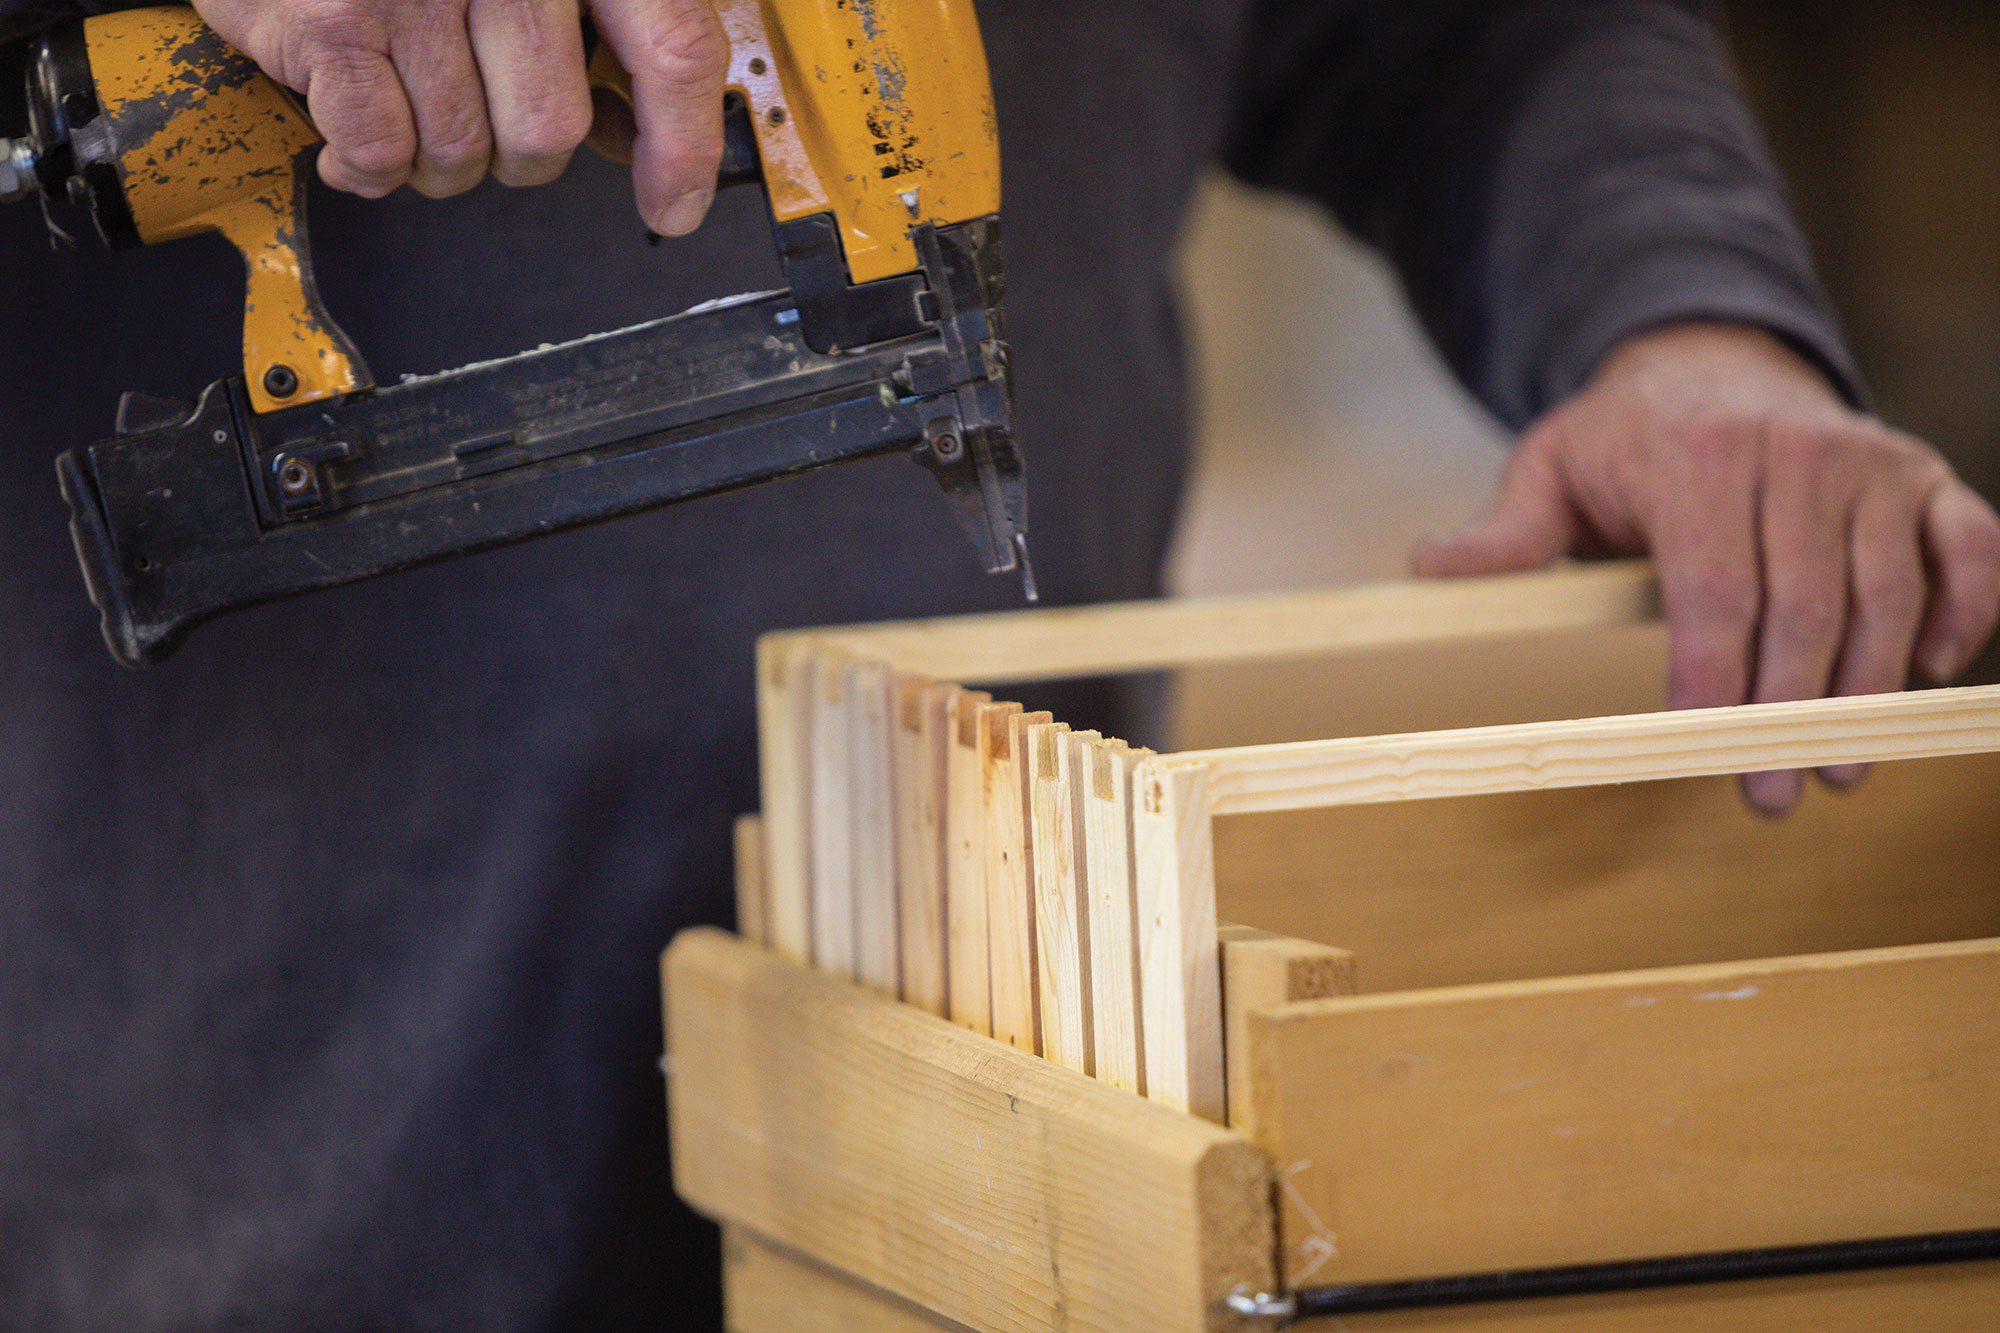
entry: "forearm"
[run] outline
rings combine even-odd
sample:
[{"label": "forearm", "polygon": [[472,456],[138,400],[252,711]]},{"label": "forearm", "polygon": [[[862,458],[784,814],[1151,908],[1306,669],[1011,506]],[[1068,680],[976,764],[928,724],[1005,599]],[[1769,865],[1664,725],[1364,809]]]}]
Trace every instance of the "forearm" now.
[{"label": "forearm", "polygon": [[1246,112],[1231,148],[1231,164],[1250,179],[1317,196],[1395,262],[1419,314],[1460,377],[1501,418],[1521,427],[1576,390],[1611,348],[1643,329],[1691,318],[1755,323],[1780,335],[1821,366],[1850,399],[1860,394],[1856,377],[1718,35],[1694,5],[1658,0],[1407,1],[1398,7],[1344,6],[1324,0],[1265,0],[1277,45],[1341,63],[1333,77],[1314,81],[1302,58],[1290,72],[1292,92],[1256,92],[1285,85],[1283,69],[1257,69],[1258,51],[1246,56]]}]

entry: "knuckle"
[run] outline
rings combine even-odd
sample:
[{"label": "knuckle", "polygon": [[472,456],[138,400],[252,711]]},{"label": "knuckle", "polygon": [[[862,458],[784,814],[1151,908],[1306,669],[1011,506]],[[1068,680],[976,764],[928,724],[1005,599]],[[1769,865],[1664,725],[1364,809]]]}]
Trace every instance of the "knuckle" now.
[{"label": "knuckle", "polygon": [[387,122],[364,122],[354,124],[336,140],[330,135],[330,142],[337,142],[338,157],[353,170],[369,176],[390,176],[409,168],[415,156],[414,136],[404,128]]},{"label": "knuckle", "polygon": [[1855,591],[1858,603],[1870,616],[1898,623],[1913,623],[1921,614],[1927,595],[1925,581],[1913,570],[1878,571],[1857,578]]},{"label": "knuckle", "polygon": [[726,34],[709,6],[705,3],[684,5],[646,36],[638,56],[650,69],[674,83],[683,86],[703,86],[722,78],[727,68],[729,49]]},{"label": "knuckle", "polygon": [[451,172],[463,171],[484,165],[491,156],[491,140],[484,126],[477,123],[450,123],[425,139],[420,152],[427,165]]},{"label": "knuckle", "polygon": [[1787,647],[1806,647],[1824,644],[1836,638],[1845,619],[1845,600],[1837,590],[1815,587],[1791,590],[1780,596],[1774,596],[1769,617],[1769,632],[1774,642]]},{"label": "knuckle", "polygon": [[505,148],[510,154],[531,159],[555,159],[564,157],[585,141],[591,127],[591,108],[586,100],[561,96],[528,108],[505,133]]},{"label": "knuckle", "polygon": [[1697,571],[1690,585],[1690,611],[1704,619],[1732,626],[1746,626],[1754,621],[1760,609],[1760,594],[1751,579],[1726,566],[1710,563]]},{"label": "knuckle", "polygon": [[1718,466],[1738,458],[1745,452],[1746,431],[1744,422],[1736,416],[1713,414],[1694,418],[1682,429],[1682,451],[1698,466]]},{"label": "knuckle", "polygon": [[1769,433],[1769,448],[1777,463],[1799,471],[1818,472],[1828,470],[1845,454],[1850,452],[1850,442],[1842,432],[1826,427],[1785,423],[1773,426]]},{"label": "knuckle", "polygon": [[372,11],[349,0],[309,0],[297,11],[296,28],[302,45],[316,56],[315,64],[345,59],[354,60],[383,54],[387,48],[387,32],[381,21]]}]

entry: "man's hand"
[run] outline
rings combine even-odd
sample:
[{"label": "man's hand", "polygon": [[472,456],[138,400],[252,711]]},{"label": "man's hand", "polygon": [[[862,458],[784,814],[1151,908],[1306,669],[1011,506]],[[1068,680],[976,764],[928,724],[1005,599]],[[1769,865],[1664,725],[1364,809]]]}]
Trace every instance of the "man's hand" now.
[{"label": "man's hand", "polygon": [[[1631,338],[1606,359],[1585,388],[1527,432],[1489,512],[1459,532],[1421,544],[1413,559],[1421,575],[1462,575],[1534,568],[1563,555],[1653,555],[1670,626],[1670,697],[1675,708],[1888,692],[1903,688],[1912,668],[1938,684],[1955,677],[1983,647],[2000,613],[2000,519],[1929,446],[1845,407],[1819,373],[1779,340],[1754,328],[1686,323]],[[1801,795],[1801,774],[1776,771],[1745,776],[1745,796],[1760,810],[1782,814]],[[1832,786],[1852,786],[1866,770],[1850,766],[1819,773]]]},{"label": "man's hand", "polygon": [[[523,186],[553,181],[593,128],[593,103],[587,80],[578,0],[198,0],[196,7],[208,23],[276,79],[299,92],[327,143],[319,157],[319,174],[332,187],[376,198],[406,183],[434,198],[463,192],[491,173],[504,184]],[[632,76],[635,192],[641,216],[659,233],[681,236],[697,227],[711,203],[722,149],[722,96],[729,44],[710,0],[595,0],[590,12],[598,32]]]}]

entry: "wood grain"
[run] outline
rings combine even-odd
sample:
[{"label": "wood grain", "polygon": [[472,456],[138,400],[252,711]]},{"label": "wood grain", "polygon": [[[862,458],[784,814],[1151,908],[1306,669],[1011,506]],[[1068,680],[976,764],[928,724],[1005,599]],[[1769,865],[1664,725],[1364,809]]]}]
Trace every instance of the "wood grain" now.
[{"label": "wood grain", "polygon": [[964,1327],[764,1239],[741,1227],[724,1227],[722,1248],[725,1316],[729,1333],[951,1333]]},{"label": "wood grain", "polygon": [[1357,955],[1363,989],[1379,991],[2000,936],[2000,753],[1882,764],[1851,794],[1812,789],[1792,816],[1776,822],[1745,809],[1732,779],[1722,777],[1235,816],[1215,821],[1219,905],[1223,917],[1348,948]]},{"label": "wood grain", "polygon": [[770,945],[794,961],[807,962],[811,957],[810,848],[810,659],[802,642],[769,635],[759,640],[757,655],[760,786],[763,811],[770,817],[764,825],[767,925]]},{"label": "wood grain", "polygon": [[984,777],[984,843],[988,913],[988,941],[993,1037],[1032,1054],[1039,1051],[1038,972],[1034,952],[1034,897],[1031,854],[1027,837],[1027,791],[1024,733],[1027,726],[1050,721],[1049,713],[1025,715],[1018,704],[996,703],[981,711],[981,759]]},{"label": "wood grain", "polygon": [[980,755],[980,713],[991,701],[989,694],[963,690],[954,696],[947,757],[946,894],[949,1018],[973,1030],[990,1036],[992,1029],[984,826],[985,822],[984,771]]},{"label": "wood grain", "polygon": [[1139,1001],[1139,956],[1136,926],[1136,881],[1131,810],[1131,769],[1135,756],[1123,741],[1081,733],[1068,738],[1073,762],[1079,771],[1087,914],[1086,935],[1089,948],[1094,1075],[1116,1086],[1144,1096],[1144,1054]]},{"label": "wood grain", "polygon": [[1251,1014],[1248,1044],[1257,1138],[1278,1167],[1287,1280],[1294,1285],[1505,1269],[1990,1227],[2000,1218],[2000,939],[1313,1001]]},{"label": "wood grain", "polygon": [[1187,752],[1172,758],[1209,769],[1217,815],[1634,781],[1939,756],[2000,749],[2000,685],[1372,737]]},{"label": "wood grain", "polygon": [[897,678],[894,753],[897,881],[900,935],[899,963],[902,998],[907,1002],[941,1017],[948,1012],[944,886],[945,882],[947,781],[946,758],[951,713],[957,688],[906,675]]},{"label": "wood grain", "polygon": [[1058,722],[1028,727],[1024,733],[1029,786],[1029,837],[1033,869],[1035,947],[1038,972],[1037,1003],[1043,1056],[1086,1075],[1093,1072],[1084,869],[1069,728]]},{"label": "wood grain", "polygon": [[1629,624],[1659,617],[1658,589],[1650,567],[1640,561],[1569,566],[1549,571],[1474,579],[1402,582],[1261,596],[1156,601],[1012,612],[809,631],[813,639],[937,678],[994,684],[1314,655],[1402,643]]},{"label": "wood grain", "polygon": [[1133,775],[1136,916],[1147,1097],[1217,1123],[1225,1118],[1219,963],[1208,778],[1204,768],[1152,758],[1140,762]]},{"label": "wood grain", "polygon": [[848,666],[850,807],[853,880],[856,908],[856,977],[865,985],[891,997],[900,994],[897,859],[893,764],[893,702],[889,669],[878,662],[855,662]]},{"label": "wood grain", "polygon": [[1249,1020],[1252,1013],[1284,1004],[1355,993],[1355,959],[1346,950],[1227,922],[1218,926],[1221,960],[1227,1123],[1254,1137],[1256,1106],[1250,1089]]},{"label": "wood grain", "polygon": [[824,651],[814,659],[811,671],[811,774],[809,820],[811,854],[812,959],[817,966],[848,978],[856,974],[856,906],[853,857],[850,750],[851,727],[848,703],[847,658]]},{"label": "wood grain", "polygon": [[691,1204],[944,1316],[994,1331],[1239,1328],[1217,1306],[1233,1286],[1274,1281],[1269,1166],[1247,1138],[1138,1098],[710,929],[680,935],[664,959],[673,1066],[669,1090],[675,1186]]}]

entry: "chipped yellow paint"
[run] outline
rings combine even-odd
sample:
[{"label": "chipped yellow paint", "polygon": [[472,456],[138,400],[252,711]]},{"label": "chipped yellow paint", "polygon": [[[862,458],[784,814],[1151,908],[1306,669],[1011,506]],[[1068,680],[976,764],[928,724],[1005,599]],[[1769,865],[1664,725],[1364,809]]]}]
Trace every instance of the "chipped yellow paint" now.
[{"label": "chipped yellow paint", "polygon": [[[85,32],[91,71],[138,235],[147,244],[218,230],[244,254],[247,270],[243,347],[245,378],[252,406],[259,413],[369,387],[365,365],[318,300],[305,247],[302,172],[321,137],[287,94],[203,24],[192,8],[173,6],[117,12],[88,19]],[[297,390],[281,399],[265,390],[265,374],[274,366],[288,367],[297,378]]]},{"label": "chipped yellow paint", "polygon": [[[774,217],[781,222],[830,211],[836,217],[852,281],[864,282],[910,272],[920,265],[909,231],[923,221],[946,226],[999,212],[1000,168],[995,116],[983,43],[971,0],[718,0],[717,8],[732,50],[726,86],[744,97],[755,129],[761,169]],[[594,82],[631,100],[630,80],[607,49],[600,48],[591,67]]]}]

